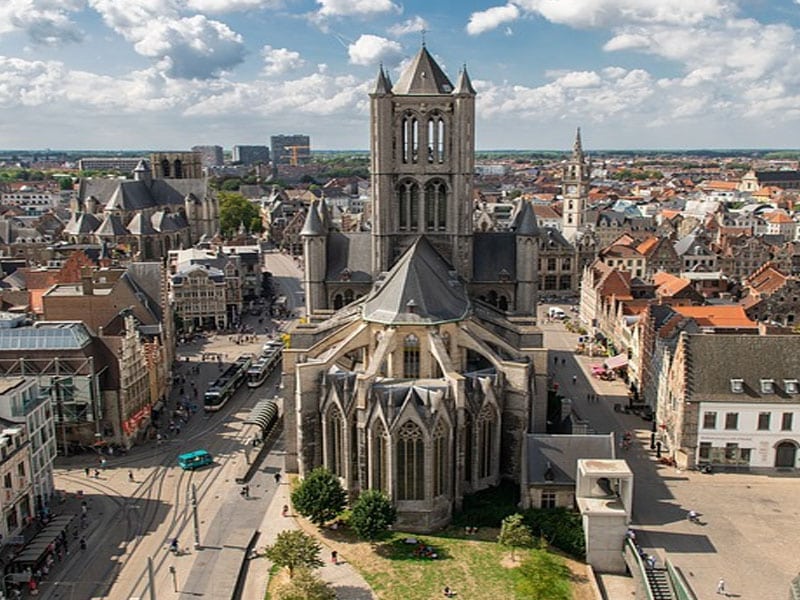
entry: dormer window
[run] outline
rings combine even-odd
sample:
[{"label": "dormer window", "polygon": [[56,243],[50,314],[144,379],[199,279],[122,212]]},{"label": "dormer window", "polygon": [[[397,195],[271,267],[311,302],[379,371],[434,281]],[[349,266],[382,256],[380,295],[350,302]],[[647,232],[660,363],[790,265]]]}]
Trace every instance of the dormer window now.
[{"label": "dormer window", "polygon": [[744,393],[744,384],[743,379],[736,378],[730,380],[731,392],[737,394]]},{"label": "dormer window", "polygon": [[774,393],[774,379],[761,379],[760,382],[761,394],[770,394]]},{"label": "dormer window", "polygon": [[795,395],[800,392],[800,385],[797,379],[784,379],[784,389],[787,394]]}]

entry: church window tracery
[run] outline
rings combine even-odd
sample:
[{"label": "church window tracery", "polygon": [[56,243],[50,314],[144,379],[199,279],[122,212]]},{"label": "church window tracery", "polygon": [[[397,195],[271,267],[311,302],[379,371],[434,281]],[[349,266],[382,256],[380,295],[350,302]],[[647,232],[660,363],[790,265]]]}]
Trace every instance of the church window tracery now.
[{"label": "church window tracery", "polygon": [[344,441],[344,420],[338,407],[334,406],[329,410],[326,422],[327,426],[326,429],[327,453],[326,460],[328,469],[333,473],[339,476],[344,476],[344,460],[345,456]]},{"label": "church window tracery", "polygon": [[419,199],[419,185],[414,181],[409,180],[400,183],[397,189],[398,205],[399,214],[398,225],[400,231],[415,231],[418,229]]},{"label": "church window tracery", "polygon": [[425,495],[424,484],[424,440],[421,428],[412,421],[408,421],[398,430],[396,447],[397,463],[397,500],[423,500]]},{"label": "church window tracery", "polygon": [[491,476],[493,471],[492,459],[494,454],[496,419],[495,411],[489,406],[485,406],[480,413],[477,420],[478,446],[478,477],[483,478]]},{"label": "church window tracery", "polygon": [[403,355],[404,377],[408,379],[416,379],[420,377],[420,347],[419,340],[415,335],[411,334],[404,339]]},{"label": "church window tracery", "polygon": [[447,188],[445,183],[440,180],[432,180],[425,185],[425,202],[426,230],[431,231],[442,231],[446,230],[447,201]]},{"label": "church window tracery", "polygon": [[372,478],[372,488],[388,491],[388,487],[389,465],[388,461],[389,457],[388,447],[389,441],[388,435],[382,422],[379,420],[373,431],[373,443],[372,466],[373,471]]},{"label": "church window tracery", "polygon": [[433,436],[433,484],[434,488],[433,493],[434,497],[444,495],[448,493],[448,452],[447,433],[443,422],[440,420],[437,424]]}]

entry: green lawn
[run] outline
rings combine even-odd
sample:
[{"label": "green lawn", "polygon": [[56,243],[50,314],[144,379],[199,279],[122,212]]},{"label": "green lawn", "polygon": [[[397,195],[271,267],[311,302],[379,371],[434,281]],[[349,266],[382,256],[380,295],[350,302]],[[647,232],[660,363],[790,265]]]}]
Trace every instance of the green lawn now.
[{"label": "green lawn", "polygon": [[[510,552],[495,543],[497,530],[481,530],[476,537],[462,535],[463,530],[451,530],[439,534],[418,536],[414,534],[394,533],[391,538],[376,545],[374,549],[367,544],[355,541],[350,534],[343,532],[330,532],[329,539],[341,548],[340,553],[360,571],[381,600],[424,600],[442,597],[442,590],[446,585],[455,590],[461,599],[507,599],[533,597],[528,595],[517,595],[516,586],[523,577],[519,566],[508,568]],[[566,590],[566,595],[538,596],[538,600],[558,600],[570,598],[571,578],[560,557],[555,557],[556,567],[547,564],[543,567],[553,572],[547,575],[563,582],[562,590]],[[433,559],[415,555],[416,546],[403,541],[408,537],[414,537],[434,549],[439,558]],[[534,555],[538,551],[517,551],[517,558]]]}]

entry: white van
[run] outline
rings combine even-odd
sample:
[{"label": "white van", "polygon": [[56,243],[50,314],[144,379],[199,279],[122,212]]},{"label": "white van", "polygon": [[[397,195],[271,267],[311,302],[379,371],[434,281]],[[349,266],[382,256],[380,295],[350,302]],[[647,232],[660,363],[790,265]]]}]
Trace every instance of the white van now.
[{"label": "white van", "polygon": [[548,317],[555,319],[564,319],[568,317],[564,310],[558,307],[549,307],[548,312]]}]

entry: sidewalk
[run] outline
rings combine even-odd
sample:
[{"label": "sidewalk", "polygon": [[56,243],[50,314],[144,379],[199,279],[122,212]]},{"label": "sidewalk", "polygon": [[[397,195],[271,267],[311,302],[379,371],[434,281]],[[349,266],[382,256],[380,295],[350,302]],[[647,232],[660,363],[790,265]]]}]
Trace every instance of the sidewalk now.
[{"label": "sidewalk", "polygon": [[[336,592],[338,598],[345,600],[372,600],[376,598],[368,584],[352,565],[346,562],[346,556],[340,556],[340,562],[334,566],[326,559],[331,553],[324,540],[317,538],[323,548],[321,559],[326,563],[317,571],[323,580],[331,584]],[[283,505],[290,505],[290,486],[288,480],[284,480],[281,484],[265,514],[260,530],[261,535],[257,545],[258,550],[273,543],[281,531],[289,529],[301,529],[295,518],[282,516]],[[266,561],[266,565],[255,566],[251,563],[243,591],[242,599],[264,598],[266,592],[272,563],[266,558],[253,559]],[[270,454],[263,465],[283,468],[283,455]]]}]

